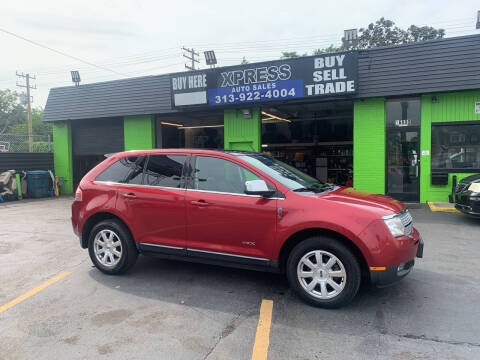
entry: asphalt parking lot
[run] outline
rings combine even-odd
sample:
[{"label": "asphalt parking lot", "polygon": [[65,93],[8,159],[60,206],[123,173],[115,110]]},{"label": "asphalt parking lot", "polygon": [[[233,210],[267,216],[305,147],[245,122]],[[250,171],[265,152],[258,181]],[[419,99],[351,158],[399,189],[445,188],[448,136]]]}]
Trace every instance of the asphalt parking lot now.
[{"label": "asphalt parking lot", "polygon": [[[94,358],[117,359],[249,359],[269,338],[268,359],[480,359],[480,221],[456,213],[431,213],[425,208],[411,210],[415,224],[425,239],[424,259],[418,261],[413,272],[396,286],[383,289],[363,288],[351,306],[338,310],[325,310],[310,307],[296,298],[281,275],[140,257],[132,271],[121,277],[106,276],[92,267],[86,250],[81,250],[69,224],[71,198],[5,203],[0,208],[0,359],[81,359]],[[273,309],[270,330],[266,339],[257,334],[262,300],[273,300]],[[40,286],[60,274],[56,282]],[[12,305],[12,301],[25,294],[24,298]]]}]

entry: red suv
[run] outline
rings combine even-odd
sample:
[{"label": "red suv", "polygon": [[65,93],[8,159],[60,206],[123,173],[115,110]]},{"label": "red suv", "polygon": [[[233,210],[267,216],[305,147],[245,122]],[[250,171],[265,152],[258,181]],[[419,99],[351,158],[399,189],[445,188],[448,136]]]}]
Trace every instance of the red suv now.
[{"label": "red suv", "polygon": [[167,258],[266,271],[286,273],[290,286],[304,300],[316,306],[332,308],[345,305],[354,298],[363,279],[379,286],[384,286],[402,278],[412,270],[415,257],[422,257],[423,242],[418,232],[412,225],[412,217],[402,203],[388,197],[323,183],[282,162],[263,154],[250,152],[176,149],[135,151],[119,153],[109,157],[87,174],[78,187],[72,207],[72,223],[82,248],[88,248],[91,259],[97,268],[108,275],[122,273],[134,265],[138,254],[161,256]]}]

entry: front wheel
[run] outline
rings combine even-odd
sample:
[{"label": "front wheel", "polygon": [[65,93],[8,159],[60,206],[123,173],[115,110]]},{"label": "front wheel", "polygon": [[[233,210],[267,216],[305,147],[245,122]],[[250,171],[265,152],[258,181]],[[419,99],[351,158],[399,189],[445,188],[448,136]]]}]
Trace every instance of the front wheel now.
[{"label": "front wheel", "polygon": [[309,238],[299,243],[291,252],[287,262],[287,278],[292,289],[304,300],[313,306],[328,308],[338,308],[350,303],[357,293],[361,282],[361,270],[358,261],[353,253],[339,241],[333,238],[317,236]]},{"label": "front wheel", "polygon": [[129,232],[121,222],[113,219],[109,219],[100,222],[94,226],[90,233],[89,238],[88,246],[90,258],[96,267],[101,271],[110,275],[123,273],[135,264],[138,253],[133,240]]}]

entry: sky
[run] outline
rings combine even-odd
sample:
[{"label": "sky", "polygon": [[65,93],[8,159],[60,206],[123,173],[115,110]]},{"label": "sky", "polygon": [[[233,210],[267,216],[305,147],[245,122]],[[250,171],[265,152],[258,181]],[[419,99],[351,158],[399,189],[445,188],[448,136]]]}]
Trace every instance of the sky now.
[{"label": "sky", "polygon": [[[282,51],[311,52],[315,49],[327,47],[331,44],[338,45],[345,29],[364,27],[384,16],[403,28],[413,24],[420,26],[426,25],[444,28],[448,37],[480,33],[475,27],[477,12],[480,8],[479,0],[414,0],[310,1],[259,1],[241,1],[131,0],[43,0],[3,1],[0,5],[0,89],[22,90],[16,86],[16,72],[35,74],[37,90],[32,90],[33,106],[44,107],[51,87],[72,86],[70,70],[79,70],[83,84],[124,78],[184,71],[186,59],[182,57],[182,47],[193,48],[200,53],[200,68],[206,68],[202,51],[215,50],[219,66],[239,64],[244,56],[250,62],[279,59]],[[35,45],[1,31],[4,30],[82,60],[88,64]]]}]

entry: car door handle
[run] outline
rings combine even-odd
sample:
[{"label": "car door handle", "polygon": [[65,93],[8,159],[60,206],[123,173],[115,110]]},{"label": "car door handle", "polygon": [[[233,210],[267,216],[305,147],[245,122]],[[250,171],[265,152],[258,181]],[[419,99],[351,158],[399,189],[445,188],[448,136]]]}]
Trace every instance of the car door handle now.
[{"label": "car door handle", "polygon": [[133,193],[128,193],[126,194],[122,194],[123,197],[129,199],[135,199],[138,197]]},{"label": "car door handle", "polygon": [[195,206],[204,207],[209,206],[209,202],[208,204],[205,200],[201,200],[195,201],[196,200],[192,201],[191,200],[191,204]]}]

